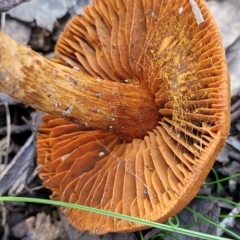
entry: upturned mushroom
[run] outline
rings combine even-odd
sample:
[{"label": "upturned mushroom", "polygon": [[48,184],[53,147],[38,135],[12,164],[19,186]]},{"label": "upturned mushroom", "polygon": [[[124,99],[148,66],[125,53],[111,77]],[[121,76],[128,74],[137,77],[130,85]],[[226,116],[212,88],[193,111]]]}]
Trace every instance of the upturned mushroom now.
[{"label": "upturned mushroom", "polygon": [[[43,122],[39,127],[37,147],[39,174],[44,186],[52,191],[52,199],[70,202],[129,215],[154,221],[163,222],[186,206],[195,196],[214,163],[216,157],[227,137],[229,129],[229,107],[230,103],[228,71],[220,33],[205,2],[201,0],[158,0],[94,0],[93,5],[85,7],[83,16],[76,16],[71,20],[58,40],[56,51],[60,58],[58,63],[47,60],[30,49],[19,45],[2,34],[0,36],[0,90],[20,101],[49,113],[43,117]],[[128,232],[146,228],[147,227],[123,220],[74,209],[61,209],[70,223],[79,230],[99,234],[110,232]]]}]

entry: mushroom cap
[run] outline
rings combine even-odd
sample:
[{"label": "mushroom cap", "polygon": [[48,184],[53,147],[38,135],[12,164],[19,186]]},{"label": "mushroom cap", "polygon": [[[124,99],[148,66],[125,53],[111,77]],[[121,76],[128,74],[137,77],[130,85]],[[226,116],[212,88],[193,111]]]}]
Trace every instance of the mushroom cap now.
[{"label": "mushroom cap", "polygon": [[[53,199],[89,206],[154,221],[163,222],[177,213],[189,203],[196,194],[211,168],[228,135],[229,127],[229,107],[230,103],[228,71],[221,37],[216,24],[204,0],[161,0],[157,1],[149,0],[94,0],[92,6],[85,7],[83,16],[75,16],[67,26],[57,43],[56,52],[65,63],[97,78],[129,84],[138,84],[147,88],[155,97],[155,102],[159,108],[159,121],[157,126],[149,131],[143,139],[133,139],[130,143],[111,132],[91,129],[84,125],[76,125],[66,120],[47,115],[43,116],[43,122],[40,126],[37,146],[39,173],[44,185],[51,190]],[[82,231],[88,230],[92,233],[101,234],[108,232],[128,232],[146,228],[146,226],[85,211],[62,208],[62,212],[74,227]]]}]

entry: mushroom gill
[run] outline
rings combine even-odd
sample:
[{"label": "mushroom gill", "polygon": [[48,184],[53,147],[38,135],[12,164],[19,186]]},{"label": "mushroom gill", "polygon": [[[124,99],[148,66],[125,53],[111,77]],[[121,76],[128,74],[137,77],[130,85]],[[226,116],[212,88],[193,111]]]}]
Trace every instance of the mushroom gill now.
[{"label": "mushroom gill", "polygon": [[[83,16],[75,16],[68,24],[58,41],[56,51],[60,58],[59,62],[81,72],[85,76],[91,75],[98,84],[99,91],[106,91],[109,95],[102,104],[100,96],[94,100],[83,96],[78,100],[84,104],[90,100],[92,104],[85,113],[86,119],[77,125],[58,116],[45,115],[39,129],[37,148],[39,171],[44,186],[52,191],[52,199],[84,205],[154,221],[163,222],[178,212],[193,199],[214,163],[216,157],[224,143],[229,131],[229,77],[220,33],[204,0],[100,0],[94,0],[93,5],[85,7]],[[128,232],[146,228],[145,226],[123,220],[74,209],[61,208],[70,223],[79,230],[99,234],[110,232]],[[132,89],[138,89],[144,92],[135,99],[146,94],[146,106],[156,111],[148,120],[144,110],[138,114],[145,99],[128,108],[128,102],[121,98],[121,85],[128,86],[130,99]],[[135,130],[130,133],[124,130],[128,123],[126,119],[118,121],[114,118],[135,110],[133,124],[136,119],[142,119],[141,124],[136,121]],[[97,123],[102,114],[116,103],[120,103],[107,120],[107,125],[103,128],[98,128]],[[88,119],[93,118],[94,113],[95,124],[89,124]],[[118,94],[117,101],[112,102],[111,91],[113,97]],[[84,90],[90,90],[87,81]],[[67,117],[72,109],[67,109]],[[118,111],[121,106],[125,112]],[[113,85],[114,91],[110,90]]]},{"label": "mushroom gill", "polygon": [[[55,50],[65,64],[71,67],[79,68],[83,73],[96,77],[100,82],[101,79],[144,87],[154,95],[154,102],[158,107],[158,124],[147,132],[144,137],[127,140],[110,131],[105,131],[90,129],[85,126],[76,126],[72,123],[48,115],[44,117],[37,143],[39,174],[45,186],[53,191],[52,199],[85,205],[154,221],[163,222],[178,212],[193,199],[211,168],[228,134],[229,126],[229,77],[219,31],[204,1],[200,0],[194,1],[185,0],[153,1],[94,0],[92,6],[85,7],[83,16],[76,16],[70,21],[59,39]],[[81,231],[88,230],[92,233],[121,232],[135,231],[146,227],[131,222],[73,209],[61,209],[73,226]],[[196,11],[201,14],[202,22],[198,22]],[[99,109],[96,102],[95,110]]]}]

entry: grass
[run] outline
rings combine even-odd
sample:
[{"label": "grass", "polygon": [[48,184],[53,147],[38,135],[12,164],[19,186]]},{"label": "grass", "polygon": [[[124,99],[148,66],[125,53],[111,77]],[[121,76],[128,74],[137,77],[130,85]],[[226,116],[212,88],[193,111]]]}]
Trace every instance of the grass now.
[{"label": "grass", "polygon": [[[218,240],[226,240],[230,238],[227,238],[219,237],[211,235],[193,231],[178,227],[178,224],[171,224],[170,222],[170,225],[162,224],[145,220],[116,213],[98,209],[92,208],[85,206],[69,203],[58,201],[57,201],[35,198],[20,197],[2,196],[1,198],[0,196],[0,201],[26,202],[36,203],[43,204],[50,204],[56,206],[61,206],[74,208],[86,211],[90,211],[96,213],[103,214],[109,216],[118,218],[134,222],[156,228],[166,231],[171,232],[182,234],[193,237],[197,237],[201,239]],[[187,210],[193,213],[199,217],[203,220],[208,222],[212,224],[217,227],[221,227],[219,225],[203,216],[195,211],[188,207],[186,207]],[[222,228],[224,229],[223,230],[236,239],[240,239],[240,236],[239,236],[232,232],[227,229]],[[216,199],[218,200],[220,198],[204,197],[206,199]],[[158,236],[161,237],[159,236],[165,237],[162,233]],[[198,196],[198,198],[203,198],[203,196]]]},{"label": "grass", "polygon": [[[28,202],[42,204],[48,204],[56,206],[61,206],[79,209],[81,210],[94,212],[95,213],[101,214],[134,222],[156,228],[161,229],[161,233],[157,234],[151,238],[151,240],[160,239],[165,239],[163,238],[170,235],[173,233],[183,234],[188,236],[195,237],[202,239],[215,240],[229,240],[229,238],[220,237],[185,229],[180,227],[179,226],[179,220],[177,216],[169,219],[168,224],[162,224],[133,217],[125,215],[98,209],[80,205],[58,201],[44,199],[23,197],[4,196],[0,196],[0,201],[19,202]],[[223,227],[190,208],[191,207],[186,207],[185,209],[196,215],[200,219],[213,225],[218,228],[220,228],[230,236],[240,240],[240,236]],[[212,169],[217,181],[208,182],[203,185],[206,186],[216,184],[217,194],[221,190],[222,186],[221,185],[222,182],[227,181],[234,178],[240,177],[240,173],[231,176],[226,178],[220,179],[216,171],[217,170]],[[240,207],[238,203],[225,198],[208,196],[196,196],[196,198],[203,199],[213,200],[225,202],[234,206],[235,207]],[[222,217],[232,217],[239,218],[240,215],[223,215]],[[142,232],[139,232],[140,239],[144,239]],[[172,237],[172,239],[177,239],[176,237]]]}]

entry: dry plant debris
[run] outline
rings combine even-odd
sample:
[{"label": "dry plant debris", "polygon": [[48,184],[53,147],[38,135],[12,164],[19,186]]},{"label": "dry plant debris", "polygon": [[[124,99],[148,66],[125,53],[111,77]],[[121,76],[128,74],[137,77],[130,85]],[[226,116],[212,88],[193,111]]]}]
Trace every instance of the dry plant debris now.
[{"label": "dry plant debris", "polygon": [[[239,68],[237,66],[239,54],[239,40],[238,35],[235,34],[236,31],[233,32],[232,29],[239,24],[239,20],[233,17],[238,16],[239,7],[237,7],[238,1],[232,0],[227,1],[227,3],[223,8],[222,4],[225,4],[225,1],[217,0],[208,0],[206,1],[210,8],[213,12],[215,19],[220,27],[220,30],[227,30],[230,32],[222,31],[223,39],[228,41],[230,40],[234,42],[231,46],[226,49],[228,61],[230,68],[231,82],[234,82],[234,84],[238,84]],[[224,176],[228,176],[239,170],[238,169],[239,165],[238,163],[240,158],[239,155],[240,154],[239,150],[232,147],[228,142],[224,149],[225,154],[224,155],[221,162],[216,162],[216,168],[219,173]],[[237,194],[239,191],[239,186],[237,178],[235,181],[229,180],[229,188],[225,185],[225,190],[221,194],[221,196],[227,196],[227,198],[233,198],[237,201],[239,200],[239,196]],[[238,137],[240,132],[239,117],[236,117],[232,124],[231,136],[236,136],[236,141],[240,142]],[[232,89],[231,93],[233,97],[233,104],[239,99],[238,92],[239,94],[238,85],[232,85]],[[220,206],[223,212],[234,209],[229,205],[221,203]],[[16,148],[11,145],[10,152],[13,148],[12,154],[16,153],[19,146]],[[1,101],[5,101],[5,100],[10,102],[9,98],[4,97],[0,96]],[[16,130],[12,129],[17,127],[17,132],[20,125],[13,125],[13,128],[11,128],[12,133]],[[236,115],[240,107],[236,107],[235,110],[231,109],[231,113],[236,111]],[[6,131],[6,127],[3,127],[1,131],[2,132],[1,137]],[[227,15],[221,14],[218,13],[226,10]],[[238,222],[235,222],[235,231],[237,226]],[[38,10],[40,11],[41,7],[39,4]],[[213,187],[212,193],[215,194],[214,189]],[[1,233],[2,233],[0,228],[0,236],[2,236]],[[22,112],[21,108],[18,112]],[[228,14],[230,12],[235,14]],[[231,11],[227,10],[231,8]],[[227,20],[228,24],[225,24]],[[228,188],[230,192],[228,194]],[[234,78],[232,77],[234,74]]]},{"label": "dry plant debris", "polygon": [[[179,227],[185,228],[191,230],[198,232],[206,233],[211,235],[216,236],[217,230],[217,228],[208,222],[207,222],[203,220],[199,217],[190,212],[186,209],[184,209],[178,216],[180,224]],[[199,199],[195,199],[187,206],[191,208],[195,211],[202,214],[205,217],[217,223],[220,212],[219,204],[215,201],[213,200]],[[198,239],[191,236],[187,236],[180,234],[176,232],[177,233],[168,233],[170,234],[163,239],[166,240],[170,240],[174,239],[183,240],[191,240]]]},{"label": "dry plant debris", "polygon": [[226,49],[231,82],[231,95],[234,96],[239,95],[240,89],[240,80],[239,82],[240,74],[240,37],[239,39],[240,33],[240,19],[239,17],[240,1],[231,0],[225,1],[208,0],[208,4],[212,13],[220,28],[222,34],[223,40],[223,45]]},{"label": "dry plant debris", "polygon": [[[90,6],[86,7],[82,17],[74,17],[59,39],[56,50],[65,66],[51,62],[36,54],[29,49],[20,46],[1,34],[0,43],[2,54],[0,58],[2,66],[0,88],[11,96],[32,106],[56,115],[46,115],[43,119],[37,144],[39,174],[45,186],[53,191],[52,198],[117,212],[156,221],[164,221],[181,210],[194,197],[213,164],[228,134],[229,124],[229,81],[224,51],[222,47],[220,33],[204,1],[137,1],[96,1]],[[134,223],[73,209],[62,209],[70,223],[78,229],[100,234],[108,232],[124,232],[135,231],[146,227]],[[12,66],[9,61],[16,52],[20,65]],[[12,52],[7,56],[6,46],[11,46]],[[58,77],[58,85],[54,84]]]},{"label": "dry plant debris", "polygon": [[[48,30],[51,31],[53,30],[54,24],[56,20],[64,16],[67,12],[71,11],[71,14],[80,14],[81,12],[82,6],[84,6],[88,4],[90,4],[91,0],[63,0],[59,1],[53,0],[33,0],[26,4],[22,4],[18,7],[17,8],[13,8],[9,13],[12,17],[19,19],[22,21],[28,22],[32,22],[35,20],[38,26]],[[26,11],[26,7],[27,7],[28,11]]]}]

